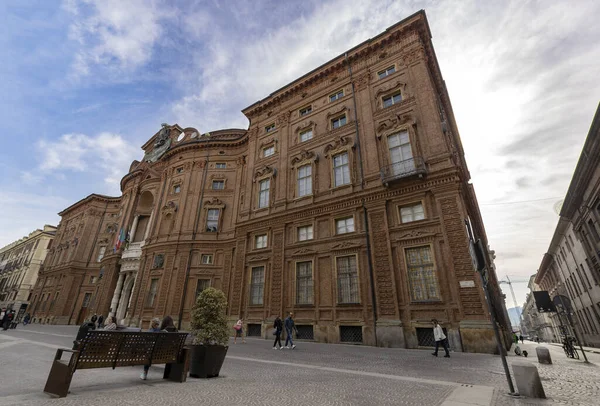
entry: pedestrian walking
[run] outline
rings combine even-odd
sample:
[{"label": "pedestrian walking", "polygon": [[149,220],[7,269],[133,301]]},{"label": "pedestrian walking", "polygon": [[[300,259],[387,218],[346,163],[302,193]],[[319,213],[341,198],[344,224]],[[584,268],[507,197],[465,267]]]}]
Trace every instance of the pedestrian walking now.
[{"label": "pedestrian walking", "polygon": [[245,339],[243,333],[243,319],[239,319],[233,327],[234,331],[234,344],[237,344],[237,338],[240,337],[242,338],[242,343],[245,343]]},{"label": "pedestrian walking", "polygon": [[[158,318],[153,318],[151,322],[151,327],[147,330],[150,332],[159,332],[161,331],[160,326],[162,321]],[[145,380],[147,379],[148,372],[150,367],[150,365],[145,365],[144,364],[143,371],[140,376],[140,379]]]},{"label": "pedestrian walking", "polygon": [[292,336],[294,331],[297,333],[297,329],[294,322],[293,317],[293,313],[290,312],[288,317],[286,318],[284,323],[286,331],[286,337],[285,348],[290,350],[290,346],[288,345],[288,341],[290,345],[291,343],[291,349],[295,349],[297,347],[296,346],[293,342]]},{"label": "pedestrian walking", "polygon": [[178,332],[177,328],[175,327],[174,322],[172,317],[167,315],[163,319],[159,327],[160,331],[173,332]]},{"label": "pedestrian walking", "polygon": [[539,345],[540,342],[540,340],[539,336],[536,336],[536,341]]},{"label": "pedestrian walking", "polygon": [[433,326],[433,330],[435,342],[435,351],[431,354],[437,357],[438,353],[439,346],[442,345],[445,351],[445,357],[450,357],[449,352],[448,344],[447,342],[447,338],[444,333],[442,328],[436,319],[432,319]]},{"label": "pedestrian walking", "polygon": [[116,330],[117,328],[116,320],[114,316],[108,316],[106,320],[105,326],[104,326],[103,330]]},{"label": "pedestrian walking", "polygon": [[8,310],[6,310],[3,320],[2,327],[4,331],[8,330],[11,324],[14,317],[14,311]]},{"label": "pedestrian walking", "polygon": [[274,322],[274,331],[275,339],[273,349],[278,349],[276,344],[279,344],[279,349],[281,350],[283,349],[283,345],[281,343],[281,335],[283,328],[283,323],[280,317],[278,315]]},{"label": "pedestrian walking", "polygon": [[25,326],[29,323],[31,319],[31,315],[28,313],[27,313],[24,318],[23,321],[23,325]]},{"label": "pedestrian walking", "polygon": [[98,317],[97,324],[98,324],[98,328],[102,328],[103,327],[103,323],[104,319],[103,315],[101,315]]},{"label": "pedestrian walking", "polygon": [[521,335],[520,333],[519,338],[522,343],[523,345],[524,343],[524,338],[522,334]]}]

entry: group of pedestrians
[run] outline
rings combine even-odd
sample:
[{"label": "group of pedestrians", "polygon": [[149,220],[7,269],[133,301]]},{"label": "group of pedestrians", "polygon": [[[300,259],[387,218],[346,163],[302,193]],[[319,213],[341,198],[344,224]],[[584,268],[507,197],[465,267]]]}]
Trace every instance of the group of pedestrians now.
[{"label": "group of pedestrians", "polygon": [[0,315],[1,325],[3,330],[8,330],[15,317],[15,310],[3,309],[0,313]]},{"label": "group of pedestrians", "polygon": [[[281,349],[294,349],[297,347],[293,342],[293,333],[298,333],[298,332],[293,319],[293,313],[290,312],[284,322],[279,315],[275,320],[273,326],[273,335],[276,337],[273,345],[274,350]],[[237,339],[241,338],[243,344],[246,344],[243,327],[244,319],[240,319],[233,325],[234,333],[234,344],[237,344]],[[281,340],[281,336],[285,328],[286,336],[285,346],[282,345]]]},{"label": "group of pedestrians", "polygon": [[[103,315],[98,316],[95,314],[91,317],[90,321],[95,324],[93,325],[97,328],[104,328],[105,324],[103,324],[105,320]],[[109,316],[106,321],[107,323],[105,323],[108,325],[108,318],[112,318],[114,324],[116,329],[116,324],[114,316]]]},{"label": "group of pedestrians", "polygon": [[[177,328],[175,327],[174,322],[171,316],[165,316],[162,321],[158,318],[153,318],[148,332],[178,332]],[[140,376],[140,379],[145,380],[147,379],[149,369],[151,365],[144,365],[143,370]]]}]

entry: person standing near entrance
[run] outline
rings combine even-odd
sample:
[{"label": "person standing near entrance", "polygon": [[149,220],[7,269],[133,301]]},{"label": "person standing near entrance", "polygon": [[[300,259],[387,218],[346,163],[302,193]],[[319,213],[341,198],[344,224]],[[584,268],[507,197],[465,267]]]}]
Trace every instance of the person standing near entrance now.
[{"label": "person standing near entrance", "polygon": [[98,318],[96,314],[93,314],[93,315],[90,320],[93,324],[94,322],[94,328],[96,327],[96,323]]},{"label": "person standing near entrance", "polygon": [[103,315],[100,315],[97,320],[97,326],[98,328],[102,328],[103,327],[103,323],[104,319]]},{"label": "person standing near entrance", "polygon": [[450,357],[448,345],[447,340],[442,328],[436,319],[432,319],[433,326],[433,330],[435,342],[435,351],[431,354],[437,357],[438,353],[439,346],[442,345],[445,351],[445,357]]},{"label": "person standing near entrance", "polygon": [[274,322],[274,331],[275,339],[273,349],[278,349],[277,347],[277,343],[279,343],[279,350],[283,349],[283,345],[281,343],[281,335],[283,328],[283,323],[280,317],[278,315]]},{"label": "person standing near entrance", "polygon": [[288,341],[290,345],[291,343],[291,349],[295,349],[297,347],[296,346],[293,342],[292,337],[293,331],[297,331],[293,318],[293,313],[290,312],[288,317],[285,320],[286,337],[285,348],[289,349]]}]

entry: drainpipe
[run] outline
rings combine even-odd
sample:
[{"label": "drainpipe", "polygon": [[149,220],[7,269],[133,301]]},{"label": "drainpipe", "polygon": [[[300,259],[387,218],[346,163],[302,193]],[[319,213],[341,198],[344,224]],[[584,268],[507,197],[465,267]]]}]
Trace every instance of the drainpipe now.
[{"label": "drainpipe", "polygon": [[[362,200],[363,215],[365,226],[365,238],[366,242],[371,294],[373,313],[373,327],[375,343],[375,346],[378,346],[377,331],[377,305],[375,291],[375,286],[373,266],[370,240],[369,235],[370,234],[369,229],[368,214],[364,198]],[[364,190],[365,185],[361,146],[360,141],[358,121],[358,115],[355,91],[355,85],[354,85],[351,65],[348,59],[347,53],[345,53],[345,61],[347,65],[351,82],[352,95],[355,118],[356,147],[360,173],[360,180],[361,190]]]}]

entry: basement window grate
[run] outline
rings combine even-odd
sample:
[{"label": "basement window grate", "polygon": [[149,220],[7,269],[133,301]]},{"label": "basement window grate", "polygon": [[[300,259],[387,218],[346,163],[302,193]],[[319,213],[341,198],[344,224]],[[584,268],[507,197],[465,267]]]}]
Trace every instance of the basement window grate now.
[{"label": "basement window grate", "polygon": [[304,340],[314,340],[314,332],[313,325],[296,325],[297,331],[297,339]]},{"label": "basement window grate", "polygon": [[[433,328],[416,328],[417,337],[419,346],[430,347],[435,347],[435,341],[433,332]],[[448,336],[446,328],[443,328],[444,335]]]},{"label": "basement window grate", "polygon": [[363,341],[362,330],[362,326],[340,326],[340,341],[350,343],[362,343]]},{"label": "basement window grate", "polygon": [[261,337],[261,324],[248,324],[247,327],[247,336],[252,337]]}]

